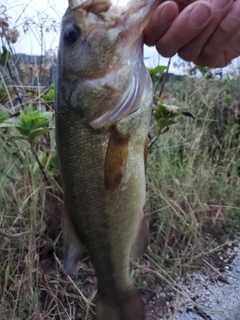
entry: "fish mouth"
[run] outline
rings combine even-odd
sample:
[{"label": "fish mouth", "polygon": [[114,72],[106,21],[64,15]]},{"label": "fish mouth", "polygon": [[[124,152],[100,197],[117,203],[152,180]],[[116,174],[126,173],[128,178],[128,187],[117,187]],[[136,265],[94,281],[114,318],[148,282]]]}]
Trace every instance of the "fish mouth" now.
[{"label": "fish mouth", "polygon": [[113,13],[121,13],[126,11],[130,8],[135,8],[135,10],[140,8],[148,3],[148,0],[69,0],[69,5],[71,9],[71,10],[82,9],[95,14],[100,14],[109,11],[109,9],[113,10]]}]

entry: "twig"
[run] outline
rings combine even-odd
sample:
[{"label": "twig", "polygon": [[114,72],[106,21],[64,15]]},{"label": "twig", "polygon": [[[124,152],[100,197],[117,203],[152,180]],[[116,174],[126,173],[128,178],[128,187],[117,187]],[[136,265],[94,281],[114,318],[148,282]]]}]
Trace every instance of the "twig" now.
[{"label": "twig", "polygon": [[49,186],[53,186],[52,185],[48,177],[47,176],[43,166],[39,159],[37,154],[34,148],[34,144],[32,143],[30,143],[31,147],[31,150],[36,160],[43,175],[45,180]]},{"label": "twig", "polygon": [[[165,73],[164,74],[163,78],[162,85],[159,95],[159,97],[162,95],[166,82],[167,77],[169,70],[171,62],[171,57],[168,61],[168,65]],[[159,88],[160,82],[161,81],[158,81],[155,91],[156,94],[158,89]]]},{"label": "twig", "polygon": [[13,234],[8,233],[0,229],[0,236],[6,237],[10,239],[13,239],[22,237],[29,234],[31,231],[31,230],[19,233]]},{"label": "twig", "polygon": [[160,129],[156,135],[150,140],[148,147],[148,152],[150,152],[153,146],[157,141],[160,135],[166,133],[169,129],[169,127],[167,127],[162,130]]},{"label": "twig", "polygon": [[216,268],[210,264],[207,260],[203,259],[202,259],[204,263],[214,270],[218,275],[218,278],[220,278],[220,281],[224,282],[225,284],[229,284],[230,286],[230,284],[226,277]]}]

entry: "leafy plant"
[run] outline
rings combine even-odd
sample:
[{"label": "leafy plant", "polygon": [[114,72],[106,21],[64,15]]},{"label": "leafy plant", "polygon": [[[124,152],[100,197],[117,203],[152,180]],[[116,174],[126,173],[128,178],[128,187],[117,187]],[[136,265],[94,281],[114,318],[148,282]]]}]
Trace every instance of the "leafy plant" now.
[{"label": "leafy plant", "polygon": [[32,153],[33,154],[44,177],[49,186],[51,186],[51,183],[45,171],[43,164],[40,160],[37,152],[36,151],[36,140],[50,131],[52,127],[48,127],[53,114],[52,112],[42,112],[39,110],[32,110],[32,107],[29,108],[21,112],[19,116],[15,118],[10,118],[6,119],[0,124],[0,128],[6,129],[7,128],[15,128],[20,134],[20,136],[12,136],[10,140],[26,140],[30,144]]},{"label": "leafy plant", "polygon": [[157,105],[154,105],[153,108],[153,115],[156,122],[161,132],[165,129],[165,130],[169,128],[169,126],[170,126],[176,123],[174,119],[180,114],[179,109],[179,107],[167,104],[160,98],[157,97]]},{"label": "leafy plant", "polygon": [[17,139],[24,139],[30,142],[30,144],[38,137],[43,135],[48,132],[52,128],[48,127],[48,126],[53,114],[52,112],[42,112],[38,110],[34,110],[34,111],[30,109],[30,110],[26,109],[26,110],[21,112],[20,115],[16,118],[12,118],[6,119],[0,123],[0,128],[7,128],[12,127],[18,130],[18,132],[22,135],[14,138]]},{"label": "leafy plant", "polygon": [[154,68],[149,68],[148,70],[153,83],[157,82],[158,80],[158,76],[166,70],[168,68],[165,66],[157,66]]},{"label": "leafy plant", "polygon": [[55,94],[54,89],[51,88],[46,94],[43,94],[43,99],[48,103],[52,103],[54,102]]}]

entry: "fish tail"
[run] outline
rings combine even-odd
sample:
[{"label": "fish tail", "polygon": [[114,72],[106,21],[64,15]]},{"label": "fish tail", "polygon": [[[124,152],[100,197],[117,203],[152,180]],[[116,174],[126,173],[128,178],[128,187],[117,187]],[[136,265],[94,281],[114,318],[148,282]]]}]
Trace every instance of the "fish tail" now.
[{"label": "fish tail", "polygon": [[144,304],[139,294],[135,288],[132,288],[120,295],[105,296],[98,293],[97,298],[97,309],[96,307],[97,315],[97,320],[145,320],[144,308]]}]

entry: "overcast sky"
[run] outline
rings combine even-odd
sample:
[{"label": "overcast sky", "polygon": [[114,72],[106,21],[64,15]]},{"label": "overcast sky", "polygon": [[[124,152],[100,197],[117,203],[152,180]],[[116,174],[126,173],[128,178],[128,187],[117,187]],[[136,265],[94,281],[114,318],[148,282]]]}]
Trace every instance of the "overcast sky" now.
[{"label": "overcast sky", "polygon": [[[6,7],[9,18],[10,25],[17,28],[20,33],[19,41],[14,46],[17,53],[38,54],[36,55],[43,54],[49,49],[56,50],[59,39],[59,30],[61,18],[68,5],[68,0],[1,0],[0,11],[1,13],[1,4]],[[146,59],[145,62],[149,68],[158,65],[167,65],[168,59],[159,56],[154,48],[149,48],[145,46],[145,55]],[[181,74],[186,67],[186,64],[176,56],[172,60],[170,71]],[[173,65],[174,62],[180,66],[179,68],[174,68]],[[127,0],[112,0],[115,1],[119,1],[123,2]],[[41,29],[43,32],[43,37],[41,37]]]}]

